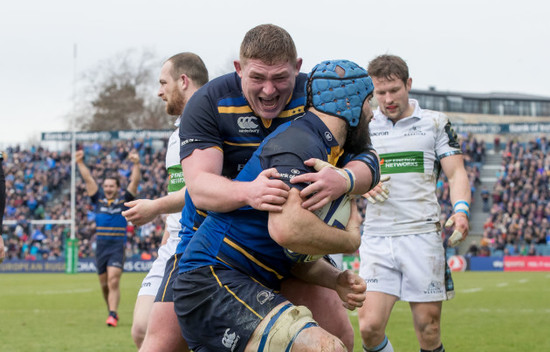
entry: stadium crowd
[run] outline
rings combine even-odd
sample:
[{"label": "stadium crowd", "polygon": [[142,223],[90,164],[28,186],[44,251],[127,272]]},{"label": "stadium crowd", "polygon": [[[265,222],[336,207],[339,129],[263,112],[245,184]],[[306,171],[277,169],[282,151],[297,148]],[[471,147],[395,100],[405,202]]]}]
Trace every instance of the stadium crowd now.
[{"label": "stadium crowd", "polygon": [[[71,166],[70,151],[50,151],[42,147],[32,147],[24,149],[17,146],[6,148],[7,157],[4,163],[7,197],[2,233],[6,247],[6,259],[50,260],[63,257],[65,238],[70,235],[70,226],[50,223],[31,223],[32,220],[70,220],[70,188]],[[490,196],[487,203],[489,207],[482,240],[470,248],[468,255],[491,255],[491,253],[511,255],[542,255],[539,245],[550,243],[550,193],[548,180],[550,176],[550,141],[543,136],[525,143],[513,139],[498,147],[502,157],[502,170],[492,192],[483,186],[481,192]],[[166,193],[167,174],[164,165],[165,146],[153,148],[151,141],[138,140],[97,143],[85,143],[80,146],[85,152],[85,163],[89,166],[94,178],[101,183],[106,174],[117,173],[120,177],[121,189],[125,189],[128,177],[131,171],[131,164],[126,158],[130,151],[135,150],[140,154],[142,177],[138,190],[138,198],[158,198]],[[77,171],[76,184],[76,235],[79,245],[79,258],[88,258],[94,255],[95,216],[82,180]],[[156,257],[164,227],[163,218],[157,217],[153,222],[137,228],[129,223],[127,230],[126,258],[152,259]],[[470,135],[459,136],[473,195],[481,186],[480,171],[484,162],[486,150],[485,142]],[[438,182],[436,192],[441,205],[441,221],[444,237],[448,238],[452,234],[443,225],[452,213],[448,182],[443,175]],[[368,206],[365,201],[360,207]]]},{"label": "stadium crowd", "polygon": [[550,157],[547,153],[550,149],[550,142],[545,135],[525,143],[513,139],[507,142],[502,151],[502,171],[497,174],[498,178],[492,191],[492,206],[487,220],[485,224],[481,247],[488,247],[489,251],[507,255],[534,255],[547,254],[544,249],[550,242],[550,191],[549,187],[550,169]]},{"label": "stadium crowd", "polygon": [[[32,220],[66,220],[71,218],[70,196],[71,158],[69,151],[50,151],[41,147],[32,147],[26,150],[17,146],[6,148],[7,157],[4,163],[6,178],[7,201],[2,232],[6,245],[6,258],[35,260],[40,259],[55,259],[63,256],[64,238],[70,235],[70,226],[51,223],[37,223]],[[101,183],[106,174],[119,174],[122,188],[126,187],[127,177],[131,171],[131,163],[125,159],[132,149],[140,153],[142,177],[138,190],[140,198],[155,198],[165,194],[167,179],[164,163],[165,148],[154,150],[150,142],[117,141],[112,143],[91,143],[78,146],[85,150],[85,161],[97,181]],[[95,216],[83,182],[77,171],[76,180],[76,235],[79,245],[79,258],[93,257],[94,252]],[[149,259],[154,258],[161,239],[164,227],[163,219],[159,217],[149,224],[136,228],[130,224],[127,229],[126,257]]]}]

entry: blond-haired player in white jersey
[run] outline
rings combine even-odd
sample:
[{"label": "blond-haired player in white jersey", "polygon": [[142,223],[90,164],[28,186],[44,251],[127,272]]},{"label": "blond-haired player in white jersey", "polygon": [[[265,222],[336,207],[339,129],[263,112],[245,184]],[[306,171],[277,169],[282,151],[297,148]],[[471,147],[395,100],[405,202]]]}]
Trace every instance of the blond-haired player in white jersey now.
[{"label": "blond-haired player in white jersey", "polygon": [[[125,204],[131,209],[122,213],[126,219],[136,225],[142,225],[152,220],[160,214],[167,214],[164,234],[157,258],[143,281],[135,304],[132,328],[132,336],[137,347],[140,348],[146,333],[149,318],[153,304],[163,278],[167,261],[173,255],[180,240],[178,234],[181,228],[180,220],[181,216],[181,211],[185,203],[184,193],[185,181],[180,164],[179,153],[180,148],[179,129],[180,117],[189,98],[203,85],[208,81],[208,72],[202,59],[196,54],[186,52],[177,54],[166,60],[162,67],[159,79],[160,87],[157,95],[166,102],[166,112],[170,115],[178,117],[175,123],[176,129],[169,138],[166,155],[166,168],[169,176],[168,189],[168,195],[155,200],[139,199]],[[185,342],[180,338],[175,341],[174,345]],[[173,309],[173,305],[167,308]],[[180,349],[185,349],[185,345]]]},{"label": "blond-haired player in white jersey", "polygon": [[468,233],[469,206],[471,195],[460,147],[447,116],[441,113],[420,108],[417,101],[409,98],[412,80],[409,76],[407,64],[399,57],[391,55],[382,55],[369,62],[368,72],[374,83],[374,95],[379,105],[369,126],[373,145],[380,157],[382,175],[392,177],[389,183],[378,186],[366,195],[368,200],[364,224],[364,232],[360,249],[361,262],[360,273],[367,283],[367,295],[364,305],[359,311],[359,322],[364,351],[393,352],[393,347],[384,332],[394,305],[398,300],[409,302],[413,317],[414,328],[422,352],[428,351],[441,352],[445,351],[440,338],[440,324],[442,301],[452,298],[453,284],[447,269],[440,224],[440,209],[435,192],[437,180],[441,169],[449,179],[451,201],[454,205],[454,213],[446,224],[455,230],[449,241],[451,245],[465,238]]}]

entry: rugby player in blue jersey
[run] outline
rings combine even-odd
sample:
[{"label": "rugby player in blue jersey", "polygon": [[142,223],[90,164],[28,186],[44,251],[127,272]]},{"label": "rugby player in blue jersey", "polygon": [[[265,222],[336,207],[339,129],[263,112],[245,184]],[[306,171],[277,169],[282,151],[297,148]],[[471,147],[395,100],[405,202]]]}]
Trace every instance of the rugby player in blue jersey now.
[{"label": "rugby player in blue jersey", "polygon": [[[173,304],[172,283],[178,272],[177,263],[189,240],[204,219],[207,210],[225,212],[247,205],[259,210],[270,211],[281,211],[288,194],[289,186],[280,180],[274,179],[277,175],[273,169],[264,171],[252,182],[236,182],[232,181],[265,137],[280,125],[304,114],[306,75],[299,72],[302,60],[298,58],[293,40],[285,30],[277,26],[267,24],[258,26],[248,31],[241,44],[240,59],[235,62],[236,72],[224,75],[209,82],[195,93],[188,102],[181,119],[180,130],[182,167],[188,189],[182,214],[182,239],[175,255],[167,264],[163,283],[157,296],[163,302]],[[296,304],[306,304],[313,312],[314,316],[321,326],[340,338],[350,349],[353,345],[353,328],[337,294],[331,290],[296,279],[290,278],[283,285],[283,292]],[[341,173],[331,168],[324,168],[319,172],[302,175],[296,179],[312,184],[302,190],[303,206],[311,210],[317,209],[350,190],[350,177],[347,172]],[[166,343],[175,336],[181,336],[178,325],[166,317],[167,312],[155,319],[155,303],[141,351],[173,351],[174,343]],[[360,194],[369,191],[371,184],[371,171],[360,158],[345,165],[355,177],[353,193]]]},{"label": "rugby player in blue jersey", "polygon": [[103,295],[109,311],[109,315],[106,321],[107,326],[117,327],[118,320],[117,311],[120,299],[120,290],[119,285],[124,263],[124,249],[126,241],[126,234],[127,220],[121,215],[122,211],[127,209],[124,203],[135,199],[141,175],[140,170],[139,157],[138,153],[129,153],[128,160],[133,163],[129,185],[121,198],[120,195],[120,180],[115,176],[107,175],[104,179],[100,190],[90,171],[84,162],[84,151],[80,150],[75,153],[76,164],[85,183],[86,191],[94,206],[96,227],[96,263],[99,280]]},{"label": "rugby player in blue jersey", "polygon": [[[318,326],[310,310],[303,306],[293,305],[279,290],[283,280],[294,275],[312,284],[317,284],[336,291],[346,307],[352,309],[362,304],[365,284],[349,271],[341,272],[323,259],[304,262],[308,255],[320,255],[355,251],[361,242],[357,221],[359,217],[355,204],[348,225],[344,230],[329,227],[304,206],[300,190],[305,189],[308,184],[291,182],[292,178],[311,173],[315,169],[304,162],[314,159],[336,172],[350,172],[335,167],[345,165],[347,153],[353,153],[354,160],[361,160],[369,171],[365,181],[371,186],[379,181],[379,167],[377,155],[369,146],[368,120],[373,116],[367,99],[372,96],[373,84],[365,69],[347,60],[325,61],[314,68],[307,80],[308,110],[302,117],[282,125],[266,138],[236,178],[234,183],[254,182],[266,169],[289,187],[288,198],[281,206],[282,211],[263,211],[247,204],[232,212],[210,212],[188,243],[180,261],[179,274],[173,286],[176,311],[184,337],[193,351],[304,351],[308,350],[343,351],[347,348],[337,337]],[[353,183],[348,185],[347,191],[354,189]]]}]

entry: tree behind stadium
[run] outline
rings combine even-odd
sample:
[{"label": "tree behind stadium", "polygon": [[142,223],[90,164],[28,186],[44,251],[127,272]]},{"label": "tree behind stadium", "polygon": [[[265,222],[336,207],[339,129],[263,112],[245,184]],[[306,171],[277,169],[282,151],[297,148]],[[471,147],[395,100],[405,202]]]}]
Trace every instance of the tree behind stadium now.
[{"label": "tree behind stadium", "polygon": [[169,118],[164,109],[164,103],[156,96],[159,61],[151,51],[145,50],[140,51],[129,49],[97,64],[96,66],[83,73],[77,82],[79,87],[75,101],[75,110],[71,113],[75,115],[77,130],[94,131],[149,129],[173,129],[173,119]]}]

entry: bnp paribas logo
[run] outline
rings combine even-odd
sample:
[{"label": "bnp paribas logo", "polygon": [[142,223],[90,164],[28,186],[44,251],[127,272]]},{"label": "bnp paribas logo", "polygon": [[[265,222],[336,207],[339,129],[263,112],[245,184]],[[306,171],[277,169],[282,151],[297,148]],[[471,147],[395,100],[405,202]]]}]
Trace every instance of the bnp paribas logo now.
[{"label": "bnp paribas logo", "polygon": [[423,152],[417,151],[419,152],[404,152],[394,153],[380,154],[380,165],[382,174],[411,173],[424,173],[424,163]]}]

